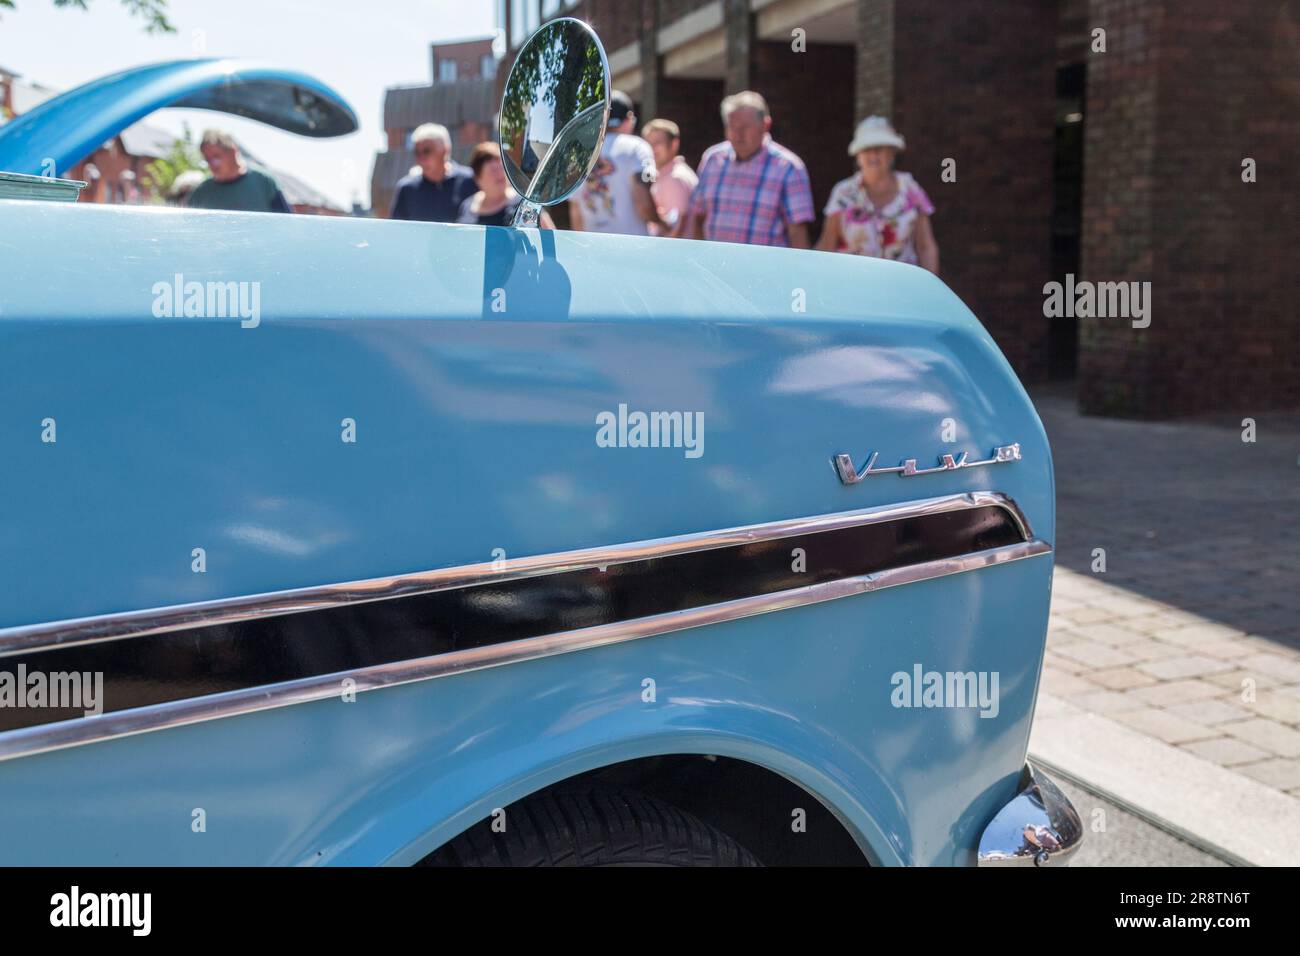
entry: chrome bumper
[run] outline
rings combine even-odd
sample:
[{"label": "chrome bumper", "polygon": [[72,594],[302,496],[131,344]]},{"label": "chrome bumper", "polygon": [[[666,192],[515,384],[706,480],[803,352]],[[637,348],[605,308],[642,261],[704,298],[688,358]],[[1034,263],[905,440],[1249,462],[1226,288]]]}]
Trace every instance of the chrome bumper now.
[{"label": "chrome bumper", "polygon": [[1018,795],[1003,807],[985,829],[979,844],[978,866],[1063,866],[1082,842],[1083,830],[1079,816],[1068,799],[1047,776],[1027,763],[1022,774]]}]

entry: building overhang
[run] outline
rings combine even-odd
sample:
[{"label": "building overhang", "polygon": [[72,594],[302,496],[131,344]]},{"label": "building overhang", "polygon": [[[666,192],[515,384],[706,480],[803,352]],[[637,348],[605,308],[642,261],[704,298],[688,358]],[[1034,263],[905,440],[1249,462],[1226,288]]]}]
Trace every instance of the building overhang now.
[{"label": "building overhang", "polygon": [[659,29],[656,39],[657,50],[662,59],[662,74],[669,78],[714,79],[725,77],[726,61],[726,30],[722,0],[713,0]]},{"label": "building overhang", "polygon": [[639,91],[643,82],[640,46],[636,42],[625,45],[608,56],[612,88],[633,95]]},{"label": "building overhang", "polygon": [[[662,76],[669,78],[700,79],[720,79],[726,76],[727,35],[723,0],[713,0],[659,29],[656,36],[656,49],[662,60]],[[755,37],[760,40],[790,42],[794,29],[803,29],[806,42],[853,45],[857,34],[857,5],[855,0],[751,0],[751,10],[755,19]],[[611,69],[616,75],[615,86],[626,90],[634,79],[637,85],[641,83],[638,46],[630,44],[617,52],[616,56],[626,54],[629,62],[621,75],[611,56]]]},{"label": "building overhang", "polygon": [[852,45],[856,42],[857,24],[857,5],[855,0],[751,0],[751,8],[755,15],[755,34],[758,39],[791,42],[794,29],[803,29],[806,42],[845,45]]}]

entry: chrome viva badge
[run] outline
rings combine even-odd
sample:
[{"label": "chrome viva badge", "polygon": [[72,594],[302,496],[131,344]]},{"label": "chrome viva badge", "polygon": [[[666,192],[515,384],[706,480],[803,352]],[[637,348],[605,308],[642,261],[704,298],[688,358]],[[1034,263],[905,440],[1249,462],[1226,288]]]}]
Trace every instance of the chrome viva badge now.
[{"label": "chrome viva badge", "polygon": [[861,471],[855,468],[852,457],[847,454],[837,454],[833,461],[840,480],[846,485],[858,483],[871,476],[894,473],[904,477],[923,475],[1021,460],[1021,451],[1019,442],[994,448],[990,458],[971,462],[966,451],[955,457],[949,453],[940,456],[940,465],[930,468],[917,468],[917,459],[907,459],[898,466],[876,468],[875,464],[879,453],[873,453]]}]

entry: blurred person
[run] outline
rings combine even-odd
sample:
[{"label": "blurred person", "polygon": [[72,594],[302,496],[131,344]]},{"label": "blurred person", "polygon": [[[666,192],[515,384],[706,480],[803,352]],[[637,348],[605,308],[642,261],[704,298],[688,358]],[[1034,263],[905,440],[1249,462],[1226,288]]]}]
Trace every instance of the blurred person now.
[{"label": "blurred person", "polygon": [[455,222],[463,202],[477,191],[472,171],[450,159],[451,139],[447,128],[437,123],[426,123],[416,128],[411,137],[417,164],[405,178],[399,179],[389,217],[396,220],[438,222]]},{"label": "blurred person", "polygon": [[233,137],[227,132],[210,128],[203,135],[199,148],[212,175],[192,190],[187,203],[188,207],[223,210],[290,213],[292,210],[275,180],[265,173],[248,168]]},{"label": "blurred person", "polygon": [[104,202],[104,185],[102,174],[97,165],[92,162],[86,162],[82,174],[88,184],[87,189],[83,190],[78,202]]},{"label": "blurred person", "polygon": [[[470,158],[470,166],[478,191],[467,198],[461,205],[456,221],[460,223],[486,225],[507,226],[511,225],[522,198],[511,186],[502,161],[499,144],[492,142],[484,142],[476,146]],[[554,225],[547,213],[543,210],[540,217],[540,228],[554,229]]]},{"label": "blurred person", "polygon": [[720,106],[727,139],[705,150],[698,172],[699,180],[693,194],[684,236],[753,244],[809,248],[809,223],[816,219],[806,165],[797,155],[773,141],[770,134],[772,120],[765,99],[754,91],[745,91],[726,97]]},{"label": "blurred person", "polygon": [[655,158],[657,170],[656,182],[650,189],[660,218],[668,228],[652,227],[652,234],[681,235],[685,229],[691,196],[699,179],[680,153],[680,130],[677,124],[667,119],[656,118],[642,128],[642,136],[650,145]]},{"label": "blurred person", "polygon": [[140,193],[137,185],[136,174],[131,169],[124,169],[119,174],[118,194],[121,202],[125,204],[140,204]]},{"label": "blurred person", "polygon": [[939,250],[929,220],[935,210],[929,198],[910,173],[893,170],[896,155],[905,148],[905,142],[884,116],[870,116],[859,123],[847,152],[857,160],[858,173],[835,184],[825,207],[825,223],[817,245],[818,249],[890,259],[920,266],[937,275],[939,268]]},{"label": "blurred person", "polygon": [[610,119],[601,154],[586,180],[569,202],[571,228],[580,231],[648,235],[650,225],[662,226],[651,190],[656,178],[655,157],[649,144],[634,133],[636,118],[631,99],[621,91],[611,93]]}]

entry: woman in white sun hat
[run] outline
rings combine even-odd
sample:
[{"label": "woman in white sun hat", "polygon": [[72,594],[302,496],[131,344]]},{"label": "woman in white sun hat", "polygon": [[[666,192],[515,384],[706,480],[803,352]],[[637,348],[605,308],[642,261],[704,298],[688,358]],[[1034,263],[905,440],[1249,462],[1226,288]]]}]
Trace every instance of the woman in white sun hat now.
[{"label": "woman in white sun hat", "polygon": [[904,140],[885,117],[870,116],[859,123],[847,152],[857,160],[858,173],[835,184],[824,210],[825,222],[817,249],[884,258],[919,265],[936,274],[939,268],[939,252],[929,219],[935,210],[928,196],[909,173],[893,171],[894,158],[905,146]]}]

